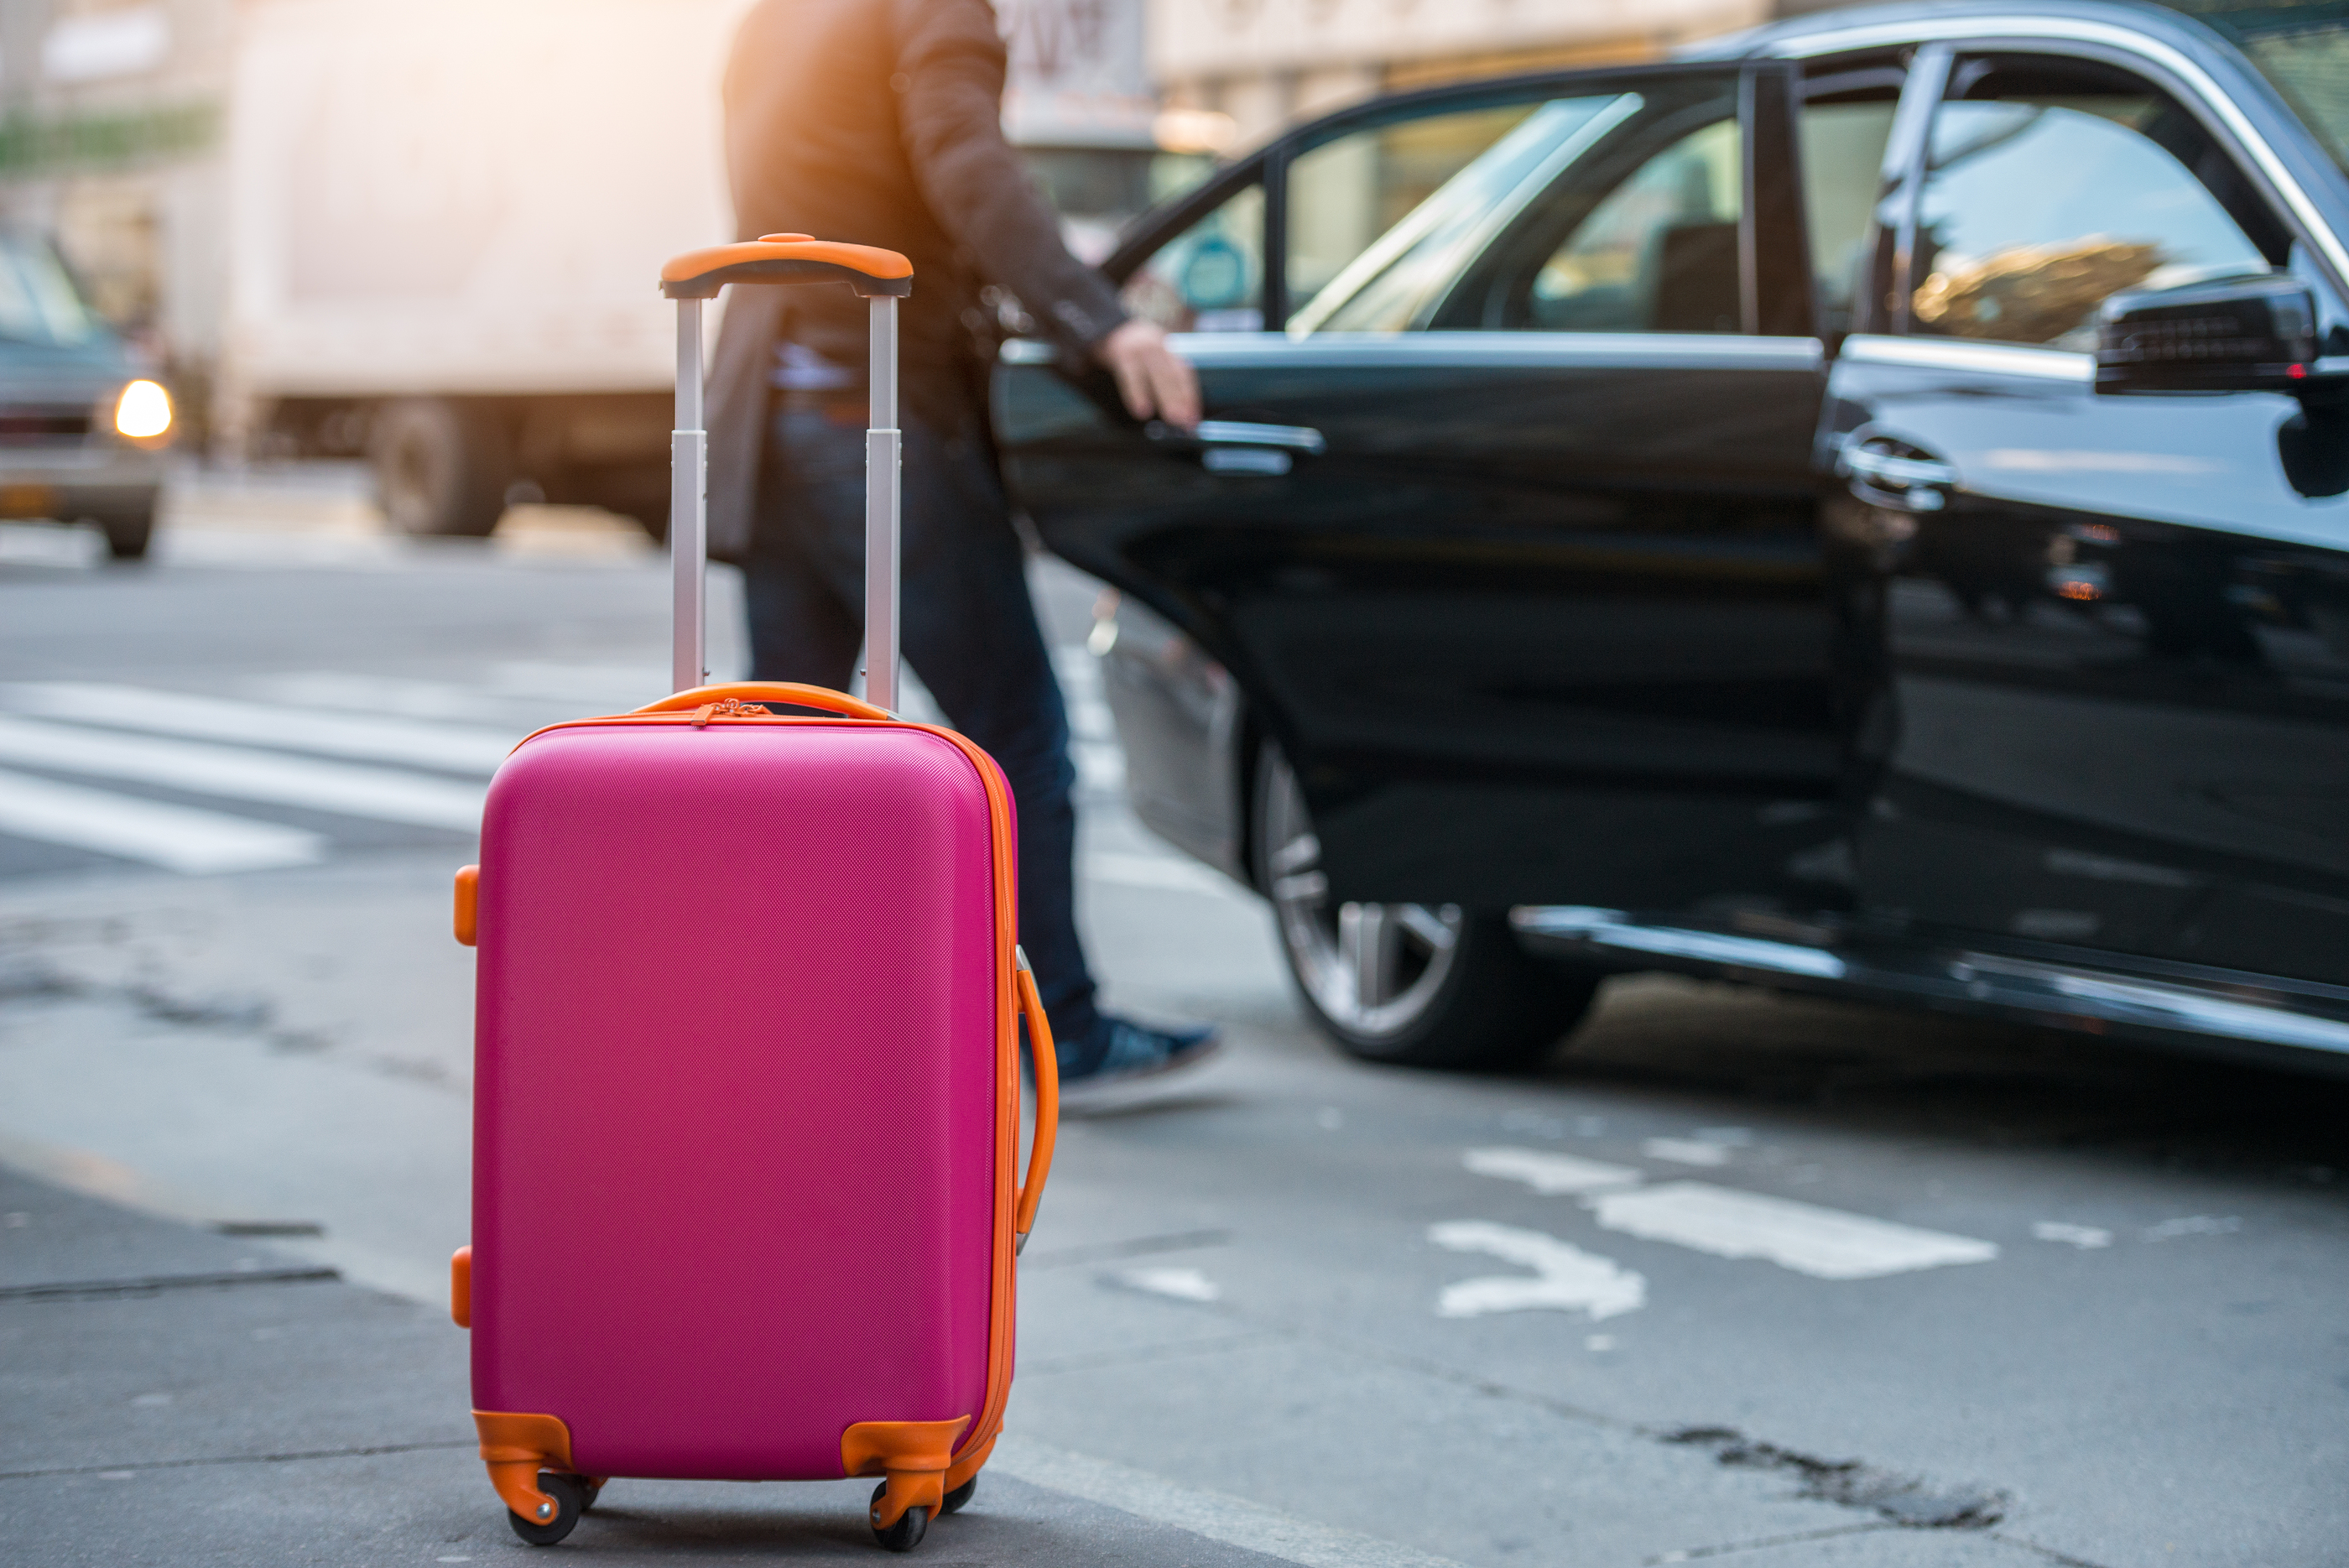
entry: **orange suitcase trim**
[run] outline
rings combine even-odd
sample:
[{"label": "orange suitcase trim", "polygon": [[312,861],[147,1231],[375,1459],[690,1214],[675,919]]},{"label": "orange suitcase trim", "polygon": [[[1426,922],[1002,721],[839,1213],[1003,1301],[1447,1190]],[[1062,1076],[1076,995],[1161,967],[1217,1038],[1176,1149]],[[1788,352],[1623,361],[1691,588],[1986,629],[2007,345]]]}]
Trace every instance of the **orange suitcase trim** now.
[{"label": "orange suitcase trim", "polygon": [[561,1508],[556,1500],[537,1489],[536,1477],[542,1469],[563,1473],[572,1472],[571,1440],[567,1427],[559,1417],[546,1415],[490,1412],[473,1411],[481,1445],[481,1453],[493,1487],[511,1511],[522,1519],[542,1523],[553,1521]]}]

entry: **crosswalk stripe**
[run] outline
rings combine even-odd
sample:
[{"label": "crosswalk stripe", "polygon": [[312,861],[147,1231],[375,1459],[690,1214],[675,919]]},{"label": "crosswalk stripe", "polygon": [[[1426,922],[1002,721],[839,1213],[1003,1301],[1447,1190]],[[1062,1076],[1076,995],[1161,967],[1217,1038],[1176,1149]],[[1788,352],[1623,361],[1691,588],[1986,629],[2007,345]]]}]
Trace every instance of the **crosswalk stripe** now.
[{"label": "crosswalk stripe", "polygon": [[98,791],[0,769],[0,834],[84,848],[195,875],[262,869],[314,863],[325,857],[323,836],[291,827]]},{"label": "crosswalk stripe", "polygon": [[17,711],[91,725],[281,747],[289,750],[482,774],[493,773],[521,733],[396,718],[371,718],[314,712],[255,703],[94,682],[47,682],[13,685],[0,691],[0,701]]},{"label": "crosswalk stripe", "polygon": [[0,761],[54,771],[131,780],[193,793],[290,805],[340,815],[466,832],[478,832],[485,791],[479,784],[343,763],[330,763],[185,741],[115,734],[0,715]]}]

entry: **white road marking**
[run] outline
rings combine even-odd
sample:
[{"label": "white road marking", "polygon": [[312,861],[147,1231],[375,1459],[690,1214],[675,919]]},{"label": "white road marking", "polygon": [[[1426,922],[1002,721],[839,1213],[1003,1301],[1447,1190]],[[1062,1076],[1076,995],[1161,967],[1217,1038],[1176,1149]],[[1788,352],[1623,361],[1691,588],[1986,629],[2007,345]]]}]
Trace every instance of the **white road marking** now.
[{"label": "white road marking", "polygon": [[1584,1311],[1596,1321],[1637,1310],[1644,1304],[1646,1283],[1643,1276],[1545,1233],[1479,1220],[1444,1222],[1430,1228],[1429,1240],[1449,1250],[1486,1253],[1536,1272],[1533,1276],[1486,1276],[1448,1284],[1439,1296],[1438,1315],[1455,1318],[1526,1310]]},{"label": "white road marking", "polygon": [[403,718],[344,716],[247,702],[102,683],[49,682],[14,685],[0,691],[0,700],[16,711],[88,725],[271,746],[289,750],[487,775],[493,773],[523,733],[426,722]]},{"label": "white road marking", "polygon": [[446,682],[339,671],[309,671],[259,677],[240,683],[240,690],[251,698],[294,707],[427,720],[481,720],[519,734],[512,727],[526,708],[544,711],[542,704],[520,698],[502,698]]},{"label": "white road marking", "polygon": [[999,1438],[988,1468],[1018,1480],[1092,1501],[1226,1544],[1308,1568],[1462,1568],[1459,1563],[1405,1546],[1306,1521],[1228,1495],[1181,1487],[1154,1474],[1052,1447],[1013,1433]]},{"label": "white road marking", "polygon": [[1727,1163],[1729,1157],[1728,1149],[1720,1144],[1698,1139],[1652,1137],[1642,1141],[1641,1153],[1649,1158],[1701,1167],[1721,1167]]},{"label": "white road marking", "polygon": [[286,826],[86,788],[0,770],[0,831],[18,837],[85,848],[191,875],[227,873],[309,864],[324,859],[326,842],[320,835]]},{"label": "white road marking", "polygon": [[1637,1185],[1645,1179],[1637,1169],[1553,1152],[1516,1147],[1493,1147],[1466,1149],[1462,1161],[1466,1170],[1492,1178],[1519,1181],[1545,1195],[1577,1194]]},{"label": "white road marking", "polygon": [[1649,1240],[1666,1241],[1729,1259],[1762,1258],[1798,1272],[1830,1280],[1866,1279],[1939,1266],[1993,1261],[2000,1253],[1992,1242],[1914,1228],[1796,1201],[1730,1189],[1694,1180],[1629,1191],[1596,1194],[1585,1199],[1603,1228]]},{"label": "white road marking", "polygon": [[2033,1238],[2045,1241],[2069,1244],[2083,1250],[2106,1248],[2111,1245],[2114,1234],[2108,1230],[2059,1221],[2039,1221],[2031,1226]]},{"label": "white road marking", "polygon": [[2220,1217],[2196,1215],[2166,1220],[2146,1228],[2142,1233],[2147,1241],[2159,1241],[2184,1236],[2225,1234],[2239,1231],[2241,1224],[2240,1217]]},{"label": "white road marking", "polygon": [[1210,1303],[1220,1299],[1221,1290],[1197,1268],[1178,1266],[1136,1268],[1122,1271],[1116,1276],[1120,1282],[1140,1291],[1197,1303]]},{"label": "white road marking", "polygon": [[285,805],[342,815],[466,832],[478,832],[484,792],[479,784],[340,763],[322,762],[183,741],[109,734],[38,721],[0,717],[0,761],[65,772],[129,779],[200,794]]}]

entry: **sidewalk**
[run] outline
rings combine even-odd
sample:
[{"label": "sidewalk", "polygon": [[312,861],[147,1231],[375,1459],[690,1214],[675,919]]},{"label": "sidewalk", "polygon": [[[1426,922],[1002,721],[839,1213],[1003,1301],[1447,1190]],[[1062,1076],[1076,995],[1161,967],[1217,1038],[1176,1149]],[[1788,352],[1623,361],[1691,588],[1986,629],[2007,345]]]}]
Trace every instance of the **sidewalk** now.
[{"label": "sidewalk", "polygon": [[[617,1480],[565,1543],[534,1550],[512,1536],[477,1459],[467,1409],[466,1336],[442,1313],[343,1282],[333,1272],[254,1241],[153,1219],[0,1169],[0,1563],[43,1565],[349,1564],[357,1568],[465,1563],[652,1564],[819,1561],[884,1563],[862,1518],[869,1480],[762,1486]],[[1383,1568],[1442,1568],[1433,1559],[1016,1439],[1009,1436],[965,1512],[936,1523],[907,1562],[944,1564],[1130,1564],[1226,1568],[1288,1563]]]}]

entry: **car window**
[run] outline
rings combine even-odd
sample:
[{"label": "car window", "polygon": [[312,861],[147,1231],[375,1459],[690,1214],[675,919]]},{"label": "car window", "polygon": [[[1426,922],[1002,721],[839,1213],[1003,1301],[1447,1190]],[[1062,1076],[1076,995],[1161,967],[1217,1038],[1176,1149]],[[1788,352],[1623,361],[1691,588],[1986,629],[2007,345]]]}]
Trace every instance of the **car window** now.
[{"label": "car window", "polygon": [[1883,161],[1897,106],[1897,89],[1884,88],[1863,95],[1805,102],[1799,119],[1799,143],[1808,244],[1822,329],[1832,334],[1851,329],[1870,222],[1881,192]]},{"label": "car window", "polygon": [[1129,313],[1176,332],[1247,332],[1263,328],[1263,251],[1265,201],[1261,183],[1246,185],[1161,247],[1133,274],[1122,291],[1122,301]]},{"label": "car window", "polygon": [[2285,247],[2223,151],[2182,107],[2138,78],[2088,62],[2015,56],[1961,59],[1952,76],[1951,99],[1938,106],[1930,140],[1907,294],[1909,329],[1916,333],[2092,351],[2096,307],[2116,291],[2268,270]]},{"label": "car window", "polygon": [[1611,94],[1454,110],[1366,128],[1323,143],[1298,156],[1288,168],[1287,277],[1292,330],[1397,330],[1410,326],[1433,292],[1454,275],[1481,236],[1525,203],[1584,140],[1595,123],[1638,96]]},{"label": "car window", "polygon": [[1739,253],[1743,168],[1740,130],[1734,119],[1723,119],[1688,133],[1647,161],[1599,202],[1537,271],[1526,297],[1524,326],[1539,330],[1737,332],[1742,328]]},{"label": "car window", "polygon": [[0,338],[47,344],[68,345],[85,341],[99,333],[98,322],[82,301],[69,275],[47,244],[33,238],[0,237]]}]

